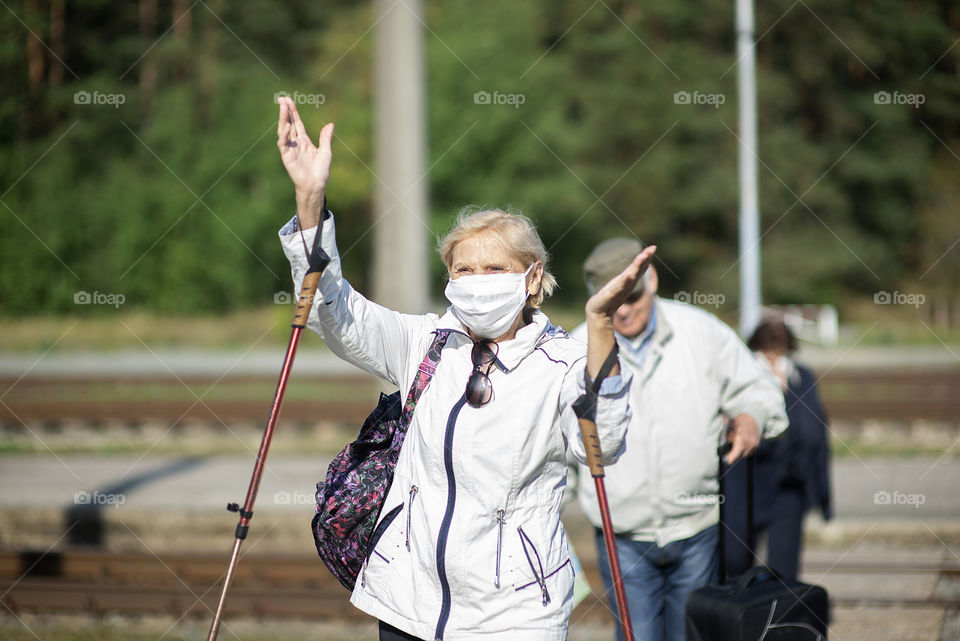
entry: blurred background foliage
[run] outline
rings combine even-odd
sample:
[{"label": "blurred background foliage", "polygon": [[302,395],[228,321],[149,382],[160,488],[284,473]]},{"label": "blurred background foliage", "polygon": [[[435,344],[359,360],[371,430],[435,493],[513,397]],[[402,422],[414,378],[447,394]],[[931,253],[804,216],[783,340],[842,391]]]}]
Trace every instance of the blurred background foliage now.
[{"label": "blurred background foliage", "polygon": [[[22,0],[0,10],[0,314],[7,318],[60,313],[110,314],[111,306],[74,306],[76,291],[122,293],[127,309],[185,315],[270,305],[276,292],[292,289],[275,231],[293,214],[292,189],[276,153],[276,91],[323,97],[299,109],[314,136],[326,120],[337,123],[329,204],[336,212],[346,272],[361,291],[369,291],[372,202],[372,8],[370,3],[260,0],[141,0],[137,2]],[[737,103],[733,5],[728,1],[654,3],[533,0],[526,2],[425,2],[431,215],[434,233],[443,233],[460,207],[471,203],[515,206],[534,218],[555,261],[559,303],[573,305],[583,298],[579,265],[595,243],[612,235],[633,235],[658,245],[663,294],[679,290],[723,293],[731,310],[737,303]],[[960,180],[960,7],[949,1],[773,1],[756,4],[763,288],[765,303],[836,303],[842,311],[880,290],[924,292],[928,299],[955,300],[960,262]],[[521,95],[523,104],[477,104],[477,92]],[[875,93],[922,96],[923,104],[877,104]],[[676,92],[718,96],[723,104],[677,104]],[[440,263],[434,260],[433,298],[442,299]]]}]

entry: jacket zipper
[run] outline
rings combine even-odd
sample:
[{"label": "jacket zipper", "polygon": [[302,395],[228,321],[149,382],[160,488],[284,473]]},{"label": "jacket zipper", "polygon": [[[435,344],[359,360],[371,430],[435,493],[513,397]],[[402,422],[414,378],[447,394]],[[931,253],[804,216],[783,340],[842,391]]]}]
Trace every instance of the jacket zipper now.
[{"label": "jacket zipper", "polygon": [[411,518],[413,502],[415,497],[419,490],[418,485],[412,485],[409,492],[407,515],[405,545],[408,552],[410,549],[410,538]]},{"label": "jacket zipper", "polygon": [[[546,578],[541,560],[538,552],[526,533],[519,526],[518,531],[526,558],[536,581],[541,589],[542,605],[547,606],[551,600],[546,586],[545,579]],[[528,543],[536,559],[537,565],[535,566],[528,550]]]},{"label": "jacket zipper", "polygon": [[447,503],[444,515],[438,535],[436,551],[436,562],[442,597],[440,613],[434,637],[438,641],[442,640],[445,627],[449,618],[451,606],[451,595],[449,583],[445,569],[445,554],[447,539],[452,521],[456,496],[456,483],[453,467],[453,454],[452,449],[455,424],[460,411],[466,403],[466,398],[464,394],[453,407],[448,417],[444,440],[444,466],[447,479],[448,492]]},{"label": "jacket zipper", "polygon": [[498,524],[498,532],[496,558],[496,570],[494,586],[498,589],[500,588],[500,570],[503,528],[505,524],[505,510],[501,508],[497,510],[496,520]]},{"label": "jacket zipper", "polygon": [[[367,567],[370,559],[375,552],[375,547],[386,530],[399,513],[403,507],[402,503],[389,511],[377,526],[372,534],[361,571],[360,577],[361,581],[361,587],[365,587],[365,576]],[[389,564],[389,559],[378,553],[377,554]]]}]

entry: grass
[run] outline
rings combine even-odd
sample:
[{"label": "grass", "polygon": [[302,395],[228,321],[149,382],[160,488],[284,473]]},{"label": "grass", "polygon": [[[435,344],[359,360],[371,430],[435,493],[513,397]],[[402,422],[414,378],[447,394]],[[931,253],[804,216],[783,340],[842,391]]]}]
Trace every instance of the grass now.
[{"label": "grass", "polygon": [[[0,353],[35,353],[55,349],[59,351],[107,351],[129,349],[174,349],[245,350],[253,345],[264,348],[285,346],[289,337],[292,308],[284,304],[234,312],[218,316],[164,316],[140,312],[123,312],[106,316],[51,316],[0,320]],[[304,349],[323,348],[320,339],[303,341]]]}]

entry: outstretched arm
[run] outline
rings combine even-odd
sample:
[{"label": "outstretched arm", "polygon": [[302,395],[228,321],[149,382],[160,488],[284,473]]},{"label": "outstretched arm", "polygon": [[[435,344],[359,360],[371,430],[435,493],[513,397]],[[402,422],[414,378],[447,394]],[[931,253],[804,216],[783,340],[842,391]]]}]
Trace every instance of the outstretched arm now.
[{"label": "outstretched arm", "polygon": [[279,108],[278,131],[278,146],[283,164],[295,187],[297,214],[301,230],[318,226],[324,202],[325,189],[329,178],[332,155],[331,143],[334,130],[334,123],[328,123],[322,128],[316,146],[312,143],[305,130],[304,124],[292,99],[282,95],[278,100]]}]

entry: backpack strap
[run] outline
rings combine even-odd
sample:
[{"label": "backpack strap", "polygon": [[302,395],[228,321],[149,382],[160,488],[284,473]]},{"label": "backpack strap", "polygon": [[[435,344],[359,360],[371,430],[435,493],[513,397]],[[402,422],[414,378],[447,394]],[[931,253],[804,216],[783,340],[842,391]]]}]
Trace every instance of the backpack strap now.
[{"label": "backpack strap", "polygon": [[413,412],[420,397],[429,384],[434,374],[440,359],[442,350],[446,343],[452,330],[436,330],[433,340],[419,367],[404,404],[401,416],[401,425],[409,426]]}]

